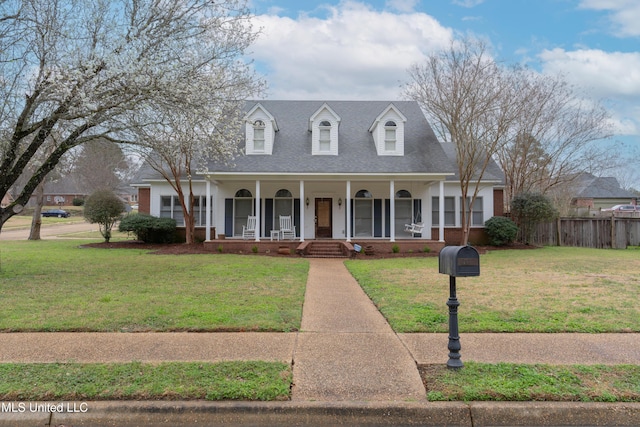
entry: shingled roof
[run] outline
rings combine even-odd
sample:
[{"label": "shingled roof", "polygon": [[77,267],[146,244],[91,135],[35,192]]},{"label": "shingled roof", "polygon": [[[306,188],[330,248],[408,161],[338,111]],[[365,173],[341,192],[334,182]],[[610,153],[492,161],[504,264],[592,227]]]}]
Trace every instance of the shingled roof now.
[{"label": "shingled roof", "polygon": [[637,197],[635,194],[622,188],[616,178],[612,177],[597,177],[589,173],[581,173],[575,181],[577,187],[576,198],[593,198],[591,199],[606,198],[623,199],[627,198],[631,199]]},{"label": "shingled roof", "polygon": [[[279,130],[275,134],[274,146],[272,155],[239,155],[230,165],[220,161],[208,163],[209,172],[283,173],[287,174],[332,173],[336,174],[363,173],[379,174],[412,173],[441,174],[454,173],[455,167],[447,156],[417,103],[412,101],[298,101],[265,100],[261,101],[248,101],[244,107],[247,112],[259,103],[275,118]],[[392,103],[407,119],[405,125],[404,156],[379,156],[376,151],[372,134],[368,131],[375,120]],[[341,119],[338,132],[339,155],[335,156],[327,155],[312,155],[312,136],[309,130],[309,118],[326,103]]]}]

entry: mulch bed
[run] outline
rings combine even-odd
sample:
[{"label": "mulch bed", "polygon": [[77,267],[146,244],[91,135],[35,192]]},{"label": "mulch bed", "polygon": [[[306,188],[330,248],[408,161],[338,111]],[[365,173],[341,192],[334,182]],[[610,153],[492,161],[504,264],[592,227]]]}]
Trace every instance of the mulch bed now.
[{"label": "mulch bed", "polygon": [[[216,254],[219,253],[205,248],[203,243],[196,243],[188,245],[184,243],[162,244],[155,244],[132,240],[125,241],[92,243],[81,246],[86,247],[106,249],[139,249],[152,251],[155,254],[181,255],[196,254]],[[358,254],[357,259],[375,259],[388,258],[411,257],[420,257],[437,256],[437,253],[424,253],[420,252],[408,253],[381,253],[377,252],[370,255]],[[519,243],[513,243],[508,245],[498,247],[492,246],[479,246],[475,248],[482,254],[495,250],[518,249],[537,249],[537,246],[527,245]],[[261,255],[278,256],[293,256],[291,255],[282,255],[275,252]],[[252,253],[244,253],[248,255],[257,255]]]}]

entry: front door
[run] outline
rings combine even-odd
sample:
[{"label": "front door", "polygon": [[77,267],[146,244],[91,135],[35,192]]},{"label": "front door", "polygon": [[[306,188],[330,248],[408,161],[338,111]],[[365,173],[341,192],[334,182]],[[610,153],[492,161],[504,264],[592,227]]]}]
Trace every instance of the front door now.
[{"label": "front door", "polygon": [[316,238],[332,238],[332,198],[315,198],[315,211],[316,215],[315,222],[315,234]]}]

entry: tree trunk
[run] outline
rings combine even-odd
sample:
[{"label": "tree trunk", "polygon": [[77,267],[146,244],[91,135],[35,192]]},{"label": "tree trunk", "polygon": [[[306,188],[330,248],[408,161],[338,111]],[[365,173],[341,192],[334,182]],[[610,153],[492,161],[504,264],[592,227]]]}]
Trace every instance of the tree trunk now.
[{"label": "tree trunk", "polygon": [[28,240],[41,240],[41,233],[40,235],[42,220],[41,213],[44,201],[44,179],[36,188],[34,193],[36,202],[34,212],[32,218],[30,233]]}]

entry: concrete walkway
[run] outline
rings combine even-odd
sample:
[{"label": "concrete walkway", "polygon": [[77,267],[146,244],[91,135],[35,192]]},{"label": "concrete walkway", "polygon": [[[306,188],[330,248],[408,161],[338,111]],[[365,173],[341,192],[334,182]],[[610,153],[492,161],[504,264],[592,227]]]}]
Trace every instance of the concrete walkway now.
[{"label": "concrete walkway", "polygon": [[374,401],[414,401],[426,399],[425,391],[414,360],[384,318],[347,270],[342,260],[330,259],[315,259],[311,262],[304,303],[301,328],[295,350],[293,373],[294,377],[293,400],[351,401],[355,400]]},{"label": "concrete walkway", "polygon": [[[74,425],[284,425],[358,424],[363,425],[452,425],[469,426],[494,425],[640,425],[640,404],[600,404],[541,402],[441,402],[428,402],[415,364],[444,364],[447,360],[447,334],[396,334],[346,269],[342,260],[311,259],[300,332],[294,333],[0,333],[0,362],[126,362],[260,360],[285,362],[293,365],[293,388],[291,402],[92,402],[88,413],[53,414],[53,419],[40,413],[0,413],[0,426],[33,425],[44,422]],[[461,333],[462,361],[567,364],[640,364],[640,334],[469,334]]]}]

